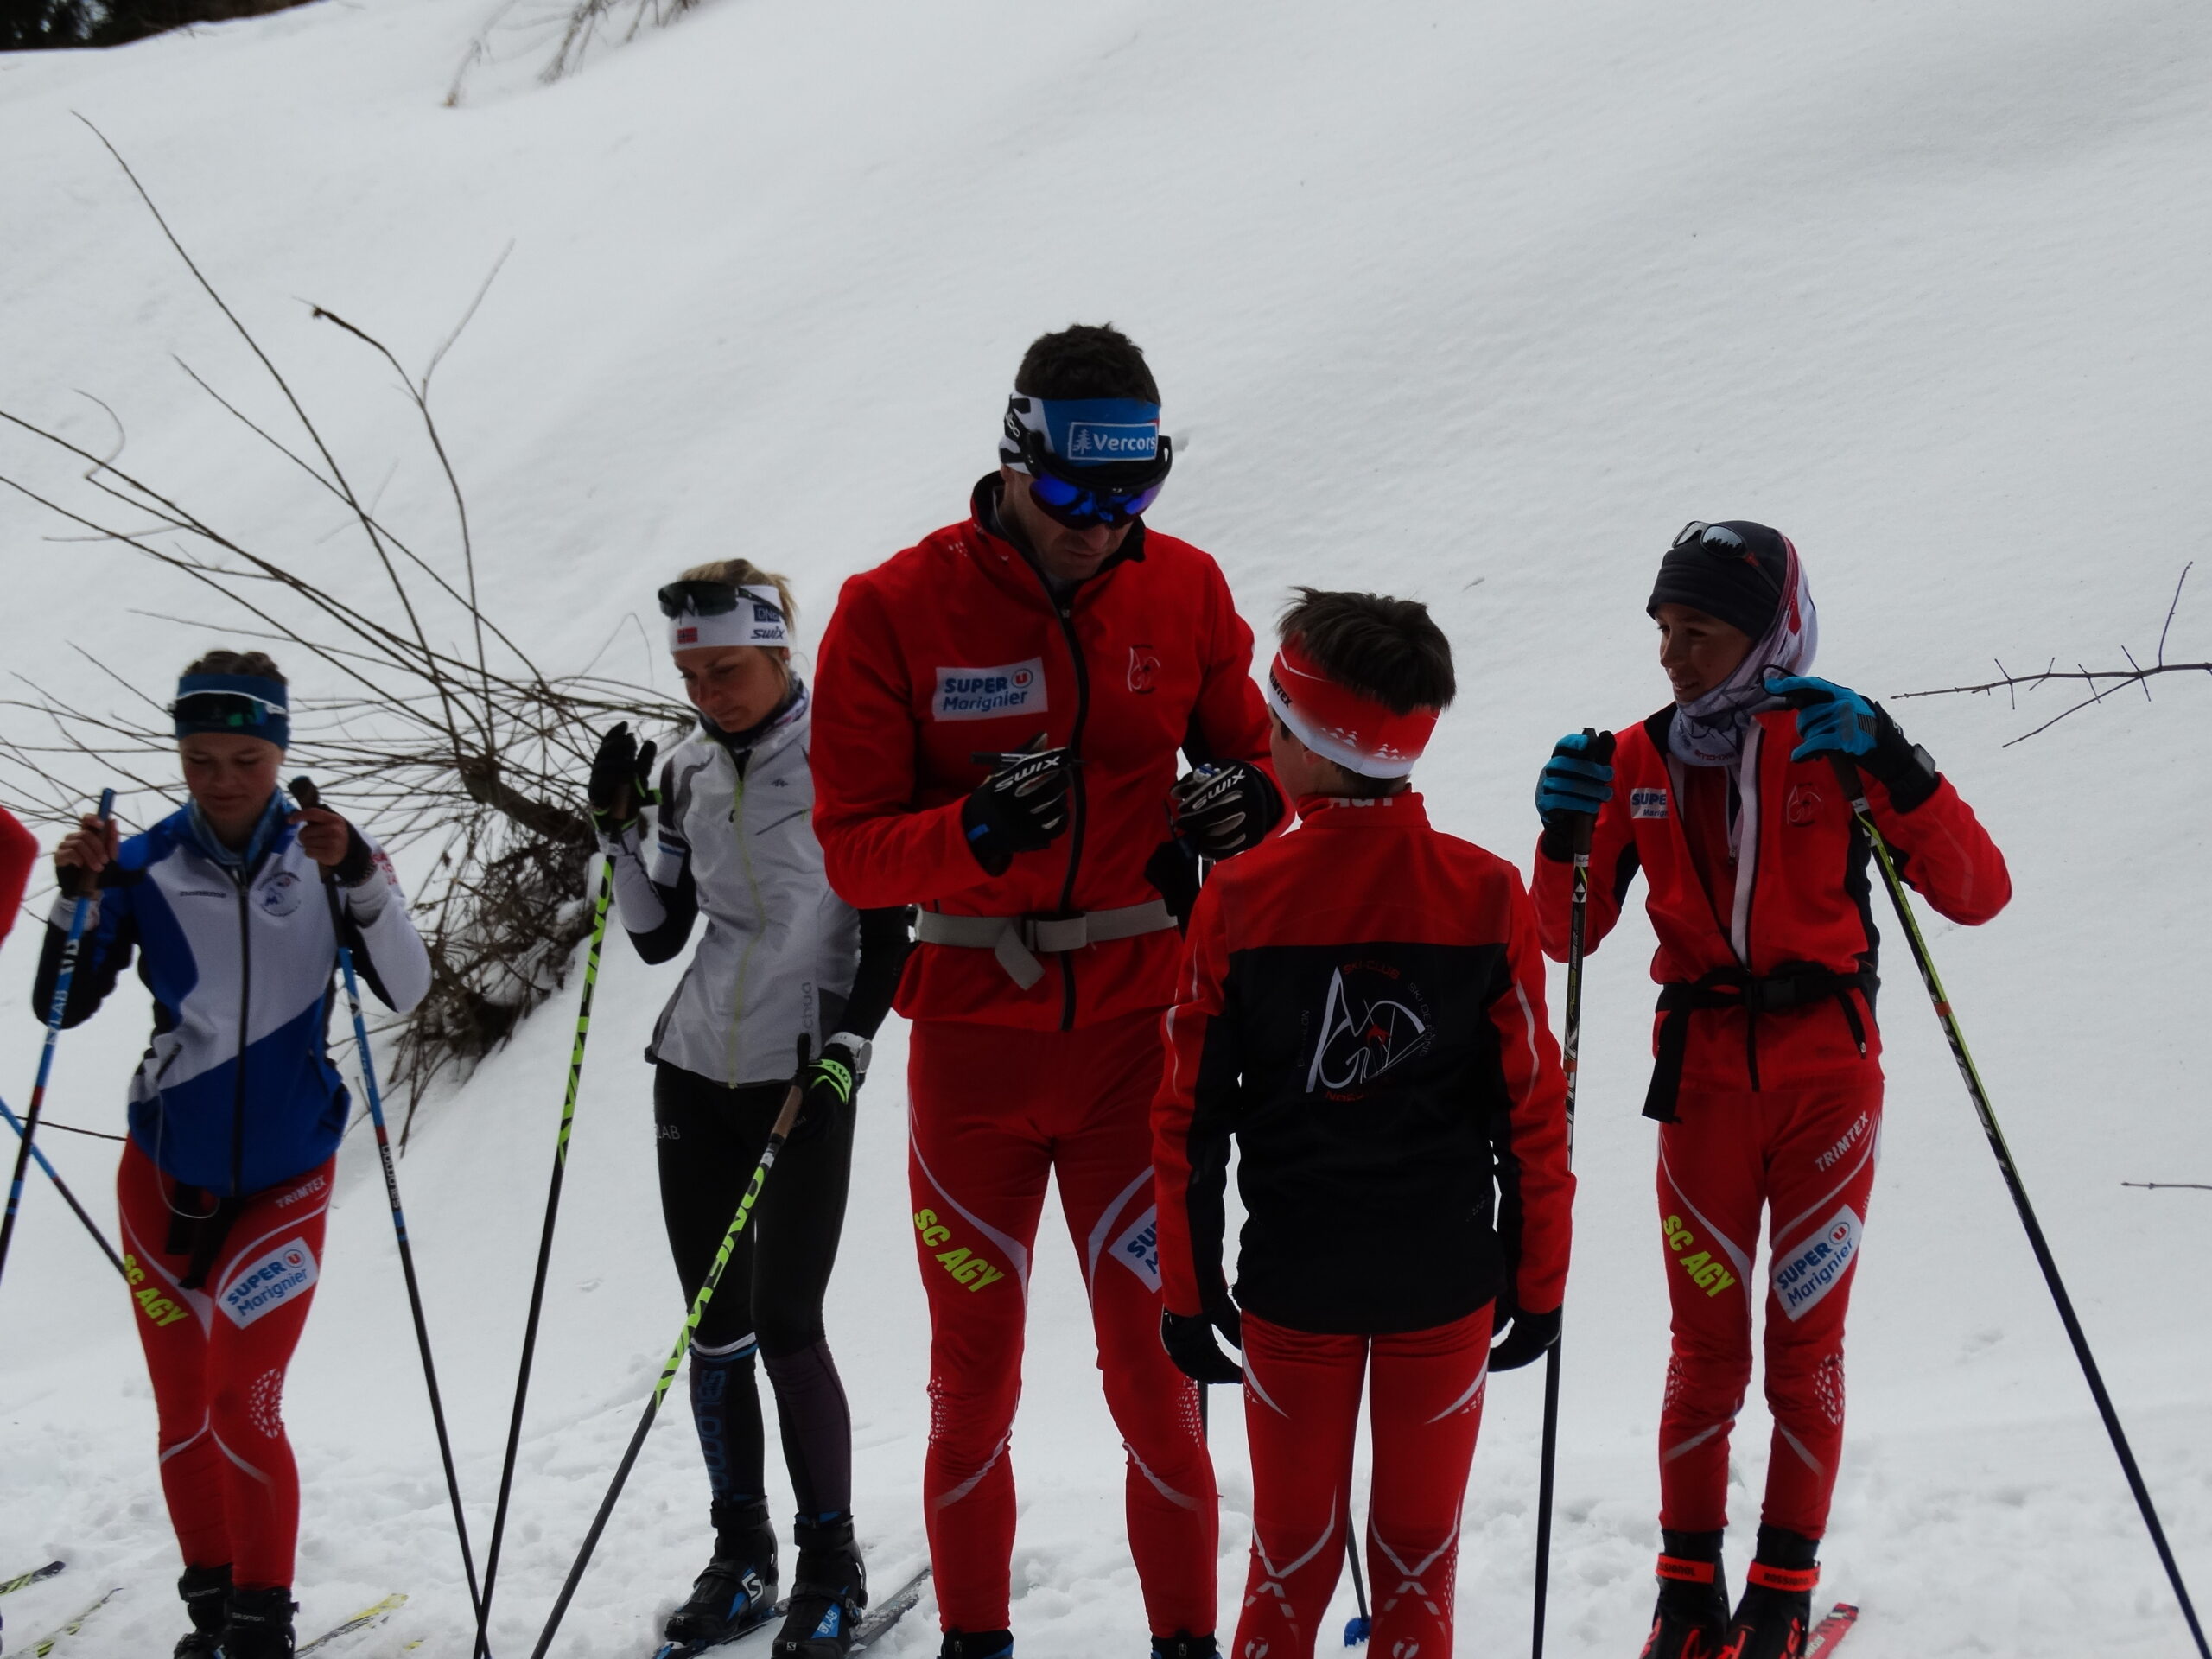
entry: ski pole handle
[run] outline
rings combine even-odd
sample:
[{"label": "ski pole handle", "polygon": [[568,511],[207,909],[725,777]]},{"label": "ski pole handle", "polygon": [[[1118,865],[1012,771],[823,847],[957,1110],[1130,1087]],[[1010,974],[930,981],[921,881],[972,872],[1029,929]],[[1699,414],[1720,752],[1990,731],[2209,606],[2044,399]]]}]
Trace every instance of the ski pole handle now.
[{"label": "ski pole handle", "polygon": [[1867,808],[1864,784],[1858,767],[1852,757],[1839,751],[1830,751],[1827,756],[1837,780],[1846,794],[1847,802],[1857,811],[1866,811]]},{"label": "ski pole handle", "polygon": [[[1586,867],[1592,844],[1595,817],[1595,813],[1577,813],[1573,815],[1571,849],[1576,862]],[[1610,732],[1601,734],[1586,725],[1581,734],[1590,741],[1584,753],[1601,764],[1610,764],[1614,748],[1614,734]]]}]

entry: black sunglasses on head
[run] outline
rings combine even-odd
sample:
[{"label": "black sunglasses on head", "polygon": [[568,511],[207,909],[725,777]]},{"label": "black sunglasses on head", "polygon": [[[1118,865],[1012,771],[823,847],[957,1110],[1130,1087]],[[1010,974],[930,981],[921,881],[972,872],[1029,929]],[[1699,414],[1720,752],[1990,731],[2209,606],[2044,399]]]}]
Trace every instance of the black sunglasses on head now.
[{"label": "black sunglasses on head", "polygon": [[663,614],[671,618],[688,613],[703,616],[726,614],[735,610],[743,596],[735,583],[709,580],[685,580],[669,583],[658,590],[658,607]]}]

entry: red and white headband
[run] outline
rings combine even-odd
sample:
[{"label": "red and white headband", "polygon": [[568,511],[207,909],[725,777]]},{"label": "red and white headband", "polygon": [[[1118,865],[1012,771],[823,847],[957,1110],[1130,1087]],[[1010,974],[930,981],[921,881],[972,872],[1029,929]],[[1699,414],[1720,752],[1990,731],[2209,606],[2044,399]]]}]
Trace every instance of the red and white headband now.
[{"label": "red and white headband", "polygon": [[1296,639],[1282,642],[1262,687],[1267,702],[1288,728],[1308,749],[1361,776],[1385,779],[1408,777],[1425,749],[1438,721],[1439,710],[1423,708],[1402,714],[1332,679],[1300,651]]}]

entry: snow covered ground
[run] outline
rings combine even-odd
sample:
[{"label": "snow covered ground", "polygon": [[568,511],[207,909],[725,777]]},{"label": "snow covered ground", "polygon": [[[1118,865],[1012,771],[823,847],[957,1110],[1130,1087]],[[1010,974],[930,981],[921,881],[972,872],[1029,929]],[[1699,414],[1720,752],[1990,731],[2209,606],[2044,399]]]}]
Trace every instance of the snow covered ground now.
[{"label": "snow covered ground", "polygon": [[[1264,617],[1295,581],[1370,584],[1426,598],[1455,641],[1464,696],[1422,780],[1447,825],[1526,857],[1531,776],[1551,739],[1583,723],[1623,724],[1662,700],[1642,599],[1657,553],[1689,517],[1748,516],[1783,526],[1802,548],[1823,613],[1823,671],[1882,695],[2152,646],[2183,563],[2204,553],[2212,317],[2212,15],[2187,0],[1929,0],[1817,8],[713,0],[550,88],[549,0],[340,0],[109,53],[0,58],[0,404],[104,446],[93,393],[127,424],[130,460],[338,586],[368,591],[327,506],[226,423],[169,359],[270,410],[251,363],[192,289],[79,113],[124,152],[209,271],[329,424],[385,512],[436,537],[439,480],[386,377],[302,302],[356,321],[419,365],[512,242],[483,310],[439,373],[443,419],[498,615],[553,667],[607,666],[671,683],[625,620],[664,571],[743,551],[795,576],[810,636],[847,575],[961,512],[988,465],[1010,367],[1032,336],[1074,319],[1112,318],[1150,350],[1182,464],[1155,518],[1221,557],[1249,614]],[[2169,679],[2012,747],[2061,704],[1939,699],[1897,709],[1981,810],[2012,861],[2019,897],[1980,932],[1937,926],[1933,940],[2181,1557],[2212,1598],[2212,1194],[2124,1188],[2140,1179],[2212,1179],[2200,1023],[2212,774],[2200,683]],[[1900,952],[1885,1007],[1892,1086],[1885,1167],[1856,1297],[1850,1453],[1827,1554],[1829,1589],[1866,1605],[1865,1655],[2177,1656],[2188,1649],[1986,1147]],[[129,1587],[64,1653],[165,1652],[179,1627],[133,1333],[106,1269],[43,1187],[35,1187],[0,1300],[0,1573],[62,1555],[64,1578],[7,1599],[13,1632],[45,1629],[112,1582]],[[1632,923],[1592,963],[1553,1651],[1622,1656],[1640,1643],[1656,1505],[1652,1441],[1665,1345],[1647,1128],[1646,938]],[[550,1605],[680,1312],[652,1193],[646,1073],[636,1057],[672,974],[612,945],[603,982],[498,1616],[499,1649],[523,1649]],[[349,1142],[320,1299],[288,1402],[308,1492],[298,1588],[304,1630],[397,1588],[406,1612],[358,1651],[466,1652],[466,1611],[389,1226],[365,1134]],[[573,1001],[563,999],[465,1089],[429,1106],[402,1173],[479,1539],[486,1530]],[[1073,1261],[1048,1224],[1016,1450],[1023,1507],[1014,1618],[1025,1657],[1142,1652],[1144,1623],[1119,1534],[1120,1452],[1093,1382]],[[880,1584],[921,1559],[924,1322],[906,1237],[901,1037],[888,1033],[866,1098],[844,1263],[830,1328],[852,1389],[862,1530]],[[50,689],[111,707],[81,645],[156,690],[213,632],[145,614],[208,607],[131,556],[0,499],[8,668]],[[645,1651],[703,1549],[704,1491],[680,1409],[652,1440],[557,1651]],[[1500,1380],[1467,1511],[1460,1605],[1468,1652],[1524,1640],[1540,1384]],[[52,1109],[62,1122],[118,1128],[123,1083],[143,1040],[130,995],[62,1049]],[[35,1065],[34,931],[0,964],[0,1076],[20,1106]],[[1241,1583],[1248,1494],[1241,1429],[1217,1416],[1225,1629]],[[2168,655],[2212,657],[2212,569],[2185,594]],[[60,1134],[43,1138],[105,1210],[111,1147]],[[1763,1473],[1766,1425],[1746,1411],[1738,1460],[1742,1560]],[[0,438],[0,472],[66,487],[67,472],[17,436]],[[931,1608],[888,1650],[934,1652]]]}]

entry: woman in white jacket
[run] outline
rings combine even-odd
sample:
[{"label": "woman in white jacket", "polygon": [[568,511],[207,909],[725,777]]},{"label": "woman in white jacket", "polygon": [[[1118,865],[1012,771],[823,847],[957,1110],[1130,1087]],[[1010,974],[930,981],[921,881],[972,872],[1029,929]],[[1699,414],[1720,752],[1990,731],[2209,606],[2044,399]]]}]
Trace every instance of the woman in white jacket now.
[{"label": "woman in white jacket", "polygon": [[[830,891],[812,827],[809,697],[791,662],[795,610],[786,582],[739,559],[696,567],[659,592],[673,658],[700,722],[654,772],[655,747],[619,726],[601,741],[590,794],[623,925],[648,963],[676,957],[703,918],[703,934],[645,1053],[655,1066],[654,1098],[664,1221],[685,1300],[702,1283],[791,1080],[796,1038],[807,1038],[804,1109],[690,1344],[690,1397],[710,1485],[715,1552],[666,1630],[671,1641],[707,1644],[768,1620],[778,1599],[777,1537],[766,1515],[764,1431],[753,1367],[756,1351],[769,1373],[796,1498],[798,1559],[776,1656],[842,1656],[867,1594],[850,1516],[850,1414],[824,1334],[822,1306],[845,1214],[857,1090],[908,950],[905,911],[857,912]],[[651,848],[641,814],[657,802]]]}]

